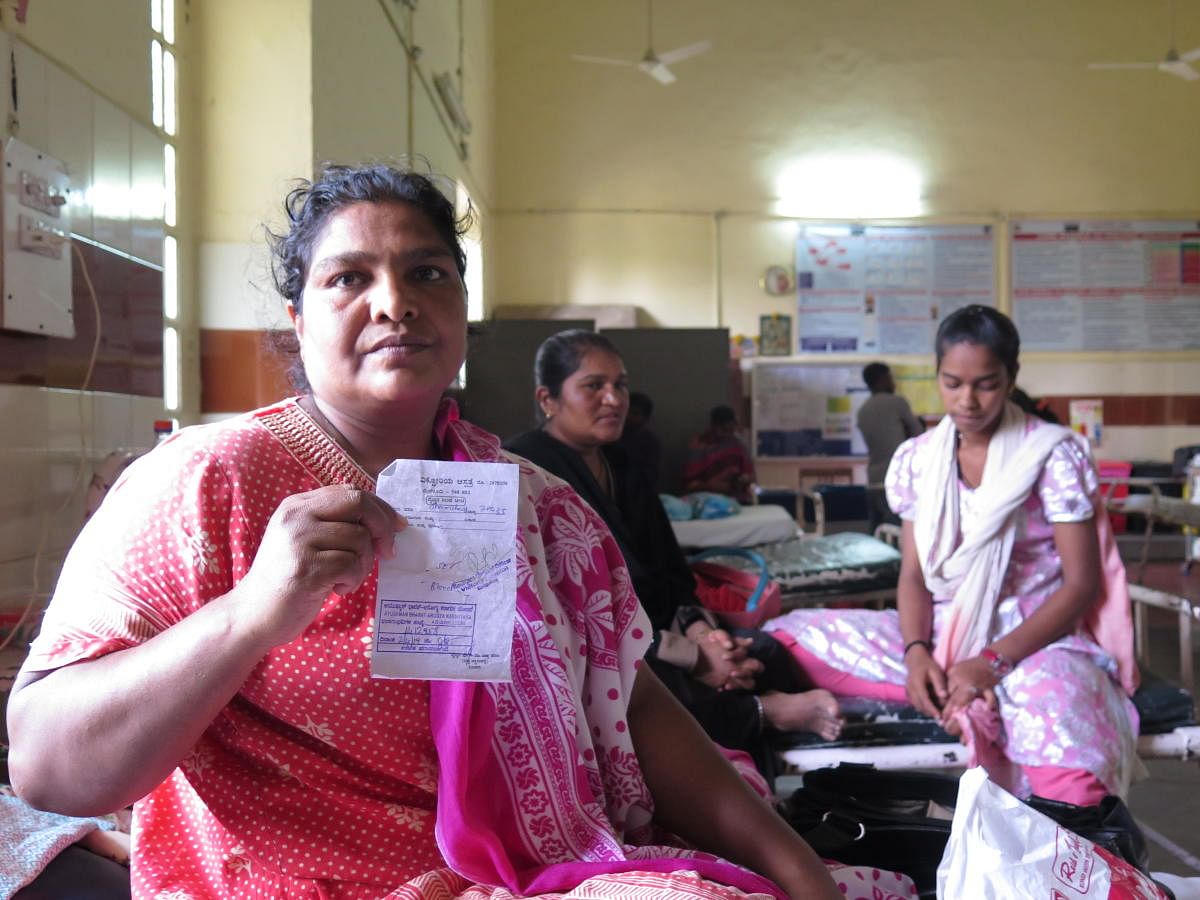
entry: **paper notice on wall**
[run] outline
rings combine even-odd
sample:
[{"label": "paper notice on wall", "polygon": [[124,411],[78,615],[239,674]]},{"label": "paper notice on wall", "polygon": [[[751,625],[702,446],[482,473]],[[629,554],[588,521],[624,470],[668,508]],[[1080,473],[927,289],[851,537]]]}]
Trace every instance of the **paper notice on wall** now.
[{"label": "paper notice on wall", "polygon": [[847,441],[851,440],[854,432],[853,412],[851,399],[849,395],[835,395],[826,397],[826,410],[822,430],[822,438],[826,440],[840,440]]},{"label": "paper notice on wall", "polygon": [[1069,408],[1070,428],[1088,438],[1093,447],[1099,447],[1102,441],[1103,421],[1103,401],[1099,399],[1076,399],[1070,401]]},{"label": "paper notice on wall", "polygon": [[515,566],[518,465],[506,464],[450,462],[429,460],[396,460],[380,474],[376,492],[406,518],[409,526],[395,536],[395,558],[380,561],[375,631],[371,657],[372,677],[486,681],[509,681],[516,594]]}]

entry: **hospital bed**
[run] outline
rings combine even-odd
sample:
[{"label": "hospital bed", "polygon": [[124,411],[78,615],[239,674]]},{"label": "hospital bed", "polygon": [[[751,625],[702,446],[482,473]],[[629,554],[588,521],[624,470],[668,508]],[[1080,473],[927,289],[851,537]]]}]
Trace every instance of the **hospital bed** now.
[{"label": "hospital bed", "polygon": [[703,549],[719,547],[748,547],[792,539],[797,535],[798,529],[796,522],[783,506],[769,504],[743,506],[738,514],[716,519],[695,519],[670,522],[680,547],[687,549]]},{"label": "hospital bed", "polygon": [[[781,586],[783,610],[822,605],[871,605],[879,607],[894,597],[900,566],[900,555],[893,545],[877,537],[855,532],[841,532],[836,534],[819,536],[805,535],[754,547],[754,551],[765,563],[769,576]],[[749,558],[734,555],[726,556],[706,554],[708,560],[750,571],[756,570],[757,562]]]}]

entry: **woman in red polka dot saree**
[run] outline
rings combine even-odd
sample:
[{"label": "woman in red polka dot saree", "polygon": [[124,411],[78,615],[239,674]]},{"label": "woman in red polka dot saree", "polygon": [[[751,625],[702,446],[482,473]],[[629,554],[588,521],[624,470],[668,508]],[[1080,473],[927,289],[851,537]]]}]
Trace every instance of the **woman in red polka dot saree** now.
[{"label": "woman in red polka dot saree", "polygon": [[397,457],[511,463],[494,437],[458,419],[456,407],[440,396],[460,368],[465,350],[464,262],[453,207],[425,176],[384,167],[332,168],[288,197],[290,232],[275,239],[277,279],[296,326],[305,381],[302,396],[224,422],[186,429],[131,466],[75,542],[10,703],[11,773],[17,791],[32,805],[79,816],[135,804],[132,888],[138,898],[373,898],[909,896],[908,880],[887,873],[826,867],[729,765],[640,661],[651,635],[619,551],[603,523],[564,483],[527,464],[520,471],[511,683],[372,679],[370,665],[379,556],[388,556],[404,521],[373,492],[376,474]]}]

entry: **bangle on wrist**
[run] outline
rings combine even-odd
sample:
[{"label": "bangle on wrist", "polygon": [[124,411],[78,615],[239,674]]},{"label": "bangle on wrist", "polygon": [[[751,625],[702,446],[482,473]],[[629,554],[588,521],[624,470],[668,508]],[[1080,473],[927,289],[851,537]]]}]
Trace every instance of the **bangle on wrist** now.
[{"label": "bangle on wrist", "polygon": [[761,698],[757,695],[752,695],[756,707],[757,729],[760,735],[765,731],[767,722],[764,706]]},{"label": "bangle on wrist", "polygon": [[932,647],[929,641],[919,639],[908,642],[905,646],[902,655],[902,659],[906,658],[909,651],[911,649],[915,646],[923,646],[927,652],[932,653]]},{"label": "bangle on wrist", "polygon": [[1009,659],[991,648],[985,648],[980,652],[979,656],[987,662],[992,673],[999,681],[1010,673],[1014,667],[1014,663]]}]

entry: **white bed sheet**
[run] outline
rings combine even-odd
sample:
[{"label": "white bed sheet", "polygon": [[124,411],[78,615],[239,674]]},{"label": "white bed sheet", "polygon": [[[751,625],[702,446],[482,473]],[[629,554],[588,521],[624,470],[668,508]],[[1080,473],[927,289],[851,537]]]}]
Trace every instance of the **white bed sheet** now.
[{"label": "white bed sheet", "polygon": [[798,529],[795,521],[783,507],[775,505],[743,506],[739,514],[721,519],[676,521],[670,522],[681,547],[700,549],[716,547],[748,547],[766,543],[791,539],[797,535]]}]

